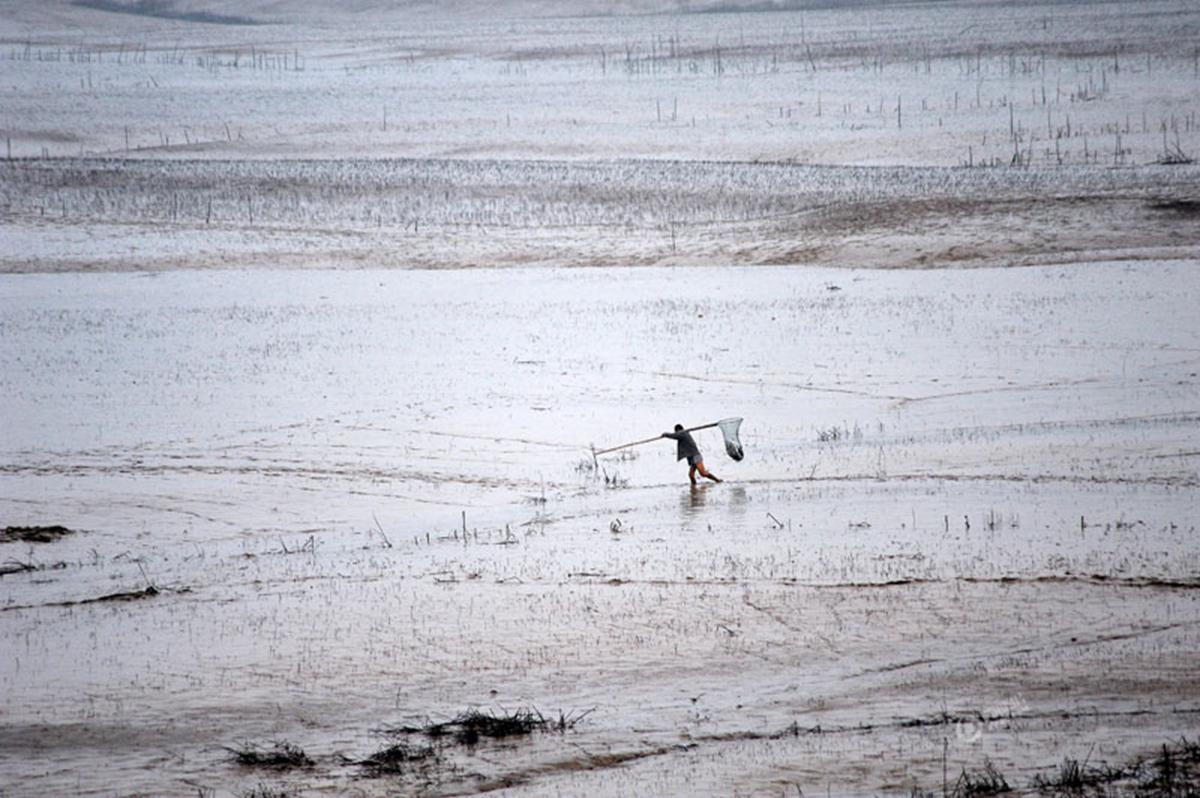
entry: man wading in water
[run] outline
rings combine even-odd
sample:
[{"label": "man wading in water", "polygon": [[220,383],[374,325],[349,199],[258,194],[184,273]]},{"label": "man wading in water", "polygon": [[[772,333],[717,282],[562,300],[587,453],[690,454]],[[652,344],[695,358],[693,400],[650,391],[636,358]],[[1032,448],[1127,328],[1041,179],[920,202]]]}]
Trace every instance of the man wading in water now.
[{"label": "man wading in water", "polygon": [[673,432],[662,433],[661,437],[677,440],[677,460],[686,459],[690,467],[689,472],[689,479],[692,485],[697,485],[696,476],[697,472],[702,476],[718,483],[722,481],[706,469],[703,462],[703,458],[691,434],[680,424],[676,424]]}]

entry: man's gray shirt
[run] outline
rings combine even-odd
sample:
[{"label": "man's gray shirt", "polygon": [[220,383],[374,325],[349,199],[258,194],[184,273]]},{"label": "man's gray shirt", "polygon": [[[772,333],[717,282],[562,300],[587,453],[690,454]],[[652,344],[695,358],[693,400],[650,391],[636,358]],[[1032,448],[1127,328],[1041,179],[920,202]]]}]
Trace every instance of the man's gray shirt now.
[{"label": "man's gray shirt", "polygon": [[677,441],[677,461],[696,455],[700,455],[700,451],[691,434],[685,430],[680,432],[672,432],[664,433],[666,437],[673,439]]}]

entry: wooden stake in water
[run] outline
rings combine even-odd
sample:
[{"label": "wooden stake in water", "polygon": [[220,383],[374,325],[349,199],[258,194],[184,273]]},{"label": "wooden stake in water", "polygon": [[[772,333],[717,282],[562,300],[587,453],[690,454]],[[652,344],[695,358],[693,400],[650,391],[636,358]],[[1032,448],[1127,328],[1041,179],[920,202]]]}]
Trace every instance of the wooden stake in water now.
[{"label": "wooden stake in water", "polygon": [[947,758],[948,748],[948,738],[943,737],[943,760],[942,764],[943,776],[943,798],[945,798],[948,794]]}]

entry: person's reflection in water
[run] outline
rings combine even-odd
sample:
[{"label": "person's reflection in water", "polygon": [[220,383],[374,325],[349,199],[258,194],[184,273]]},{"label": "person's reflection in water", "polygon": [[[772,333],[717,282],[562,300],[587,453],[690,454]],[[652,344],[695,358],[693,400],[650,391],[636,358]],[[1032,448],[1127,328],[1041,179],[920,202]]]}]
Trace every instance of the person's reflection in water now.
[{"label": "person's reflection in water", "polygon": [[683,495],[682,505],[682,509],[685,515],[697,514],[704,510],[707,502],[707,498],[708,484],[692,484],[687,494]]},{"label": "person's reflection in water", "polygon": [[[696,515],[705,512],[709,500],[708,492],[712,486],[702,483],[696,485],[692,485],[687,493],[682,496],[681,503],[682,514],[686,516]],[[743,486],[733,486],[729,489],[716,490],[717,504],[739,515],[743,513],[748,503],[748,496],[746,490]]]}]

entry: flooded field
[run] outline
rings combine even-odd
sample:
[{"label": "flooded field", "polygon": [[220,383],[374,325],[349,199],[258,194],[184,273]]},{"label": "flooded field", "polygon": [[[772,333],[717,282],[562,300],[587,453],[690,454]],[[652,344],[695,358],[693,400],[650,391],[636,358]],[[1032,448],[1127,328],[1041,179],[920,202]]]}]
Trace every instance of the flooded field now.
[{"label": "flooded field", "polygon": [[[1186,795],[1200,784],[1200,324],[1200,49],[1200,12],[1192,2],[875,4],[584,2],[419,2],[0,2],[0,775],[0,796],[642,796]],[[597,450],[738,416],[745,459],[728,459],[716,429],[696,433],[708,467],[725,481],[693,488],[665,439],[596,457]]]},{"label": "flooded field", "polygon": [[[3,416],[25,422],[5,428],[1,469],[6,525],[62,524],[73,532],[48,543],[3,542],[3,561],[31,566],[1,577],[6,661],[0,766],[19,794],[180,794],[194,788],[238,795],[262,783],[301,794],[463,794],[501,787],[521,795],[641,792],[778,795],[791,787],[866,795],[940,789],[942,774],[990,761],[1020,787],[1070,757],[1115,765],[1196,729],[1200,554],[1196,546],[1199,335],[1192,317],[1200,282],[1192,263],[1101,263],[1072,267],[936,272],[702,269],[227,272],[6,276],[3,294]],[[356,763],[391,743],[379,730],[450,720],[470,708],[494,714],[532,708],[570,727],[471,746],[434,740],[436,755],[382,777]],[[720,483],[692,489],[666,440],[592,460],[591,450],[730,415],[743,415],[744,462],[728,460],[716,430],[696,434]],[[288,772],[233,764],[228,747],[279,740],[299,746],[314,763]]]}]

